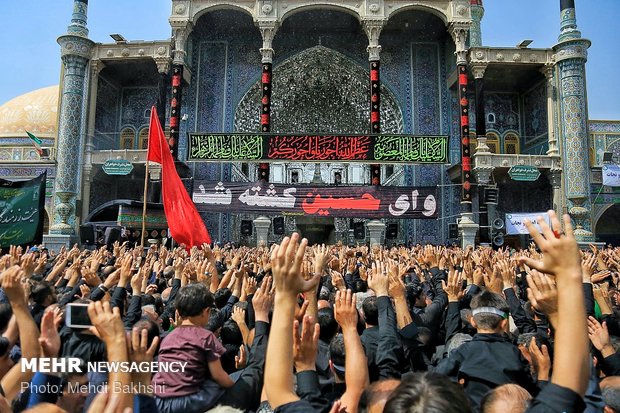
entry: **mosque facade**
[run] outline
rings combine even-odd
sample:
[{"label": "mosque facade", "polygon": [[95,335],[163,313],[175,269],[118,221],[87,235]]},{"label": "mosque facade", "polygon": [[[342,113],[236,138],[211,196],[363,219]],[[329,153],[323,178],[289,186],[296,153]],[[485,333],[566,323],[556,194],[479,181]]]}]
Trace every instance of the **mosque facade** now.
[{"label": "mosque facade", "polygon": [[[121,223],[119,217],[135,215],[136,203],[142,200],[150,109],[155,104],[188,191],[194,192],[202,182],[240,183],[309,184],[335,186],[433,187],[436,191],[436,219],[377,219],[373,216],[346,218],[268,215],[238,211],[212,213],[207,207],[198,207],[214,240],[254,243],[258,240],[277,241],[283,232],[300,230],[316,242],[446,243],[455,240],[454,223],[465,241],[493,242],[492,222],[509,214],[554,210],[572,215],[581,241],[619,241],[620,191],[601,185],[604,165],[620,161],[620,121],[588,121],[585,73],[589,43],[578,30],[574,0],[561,0],[558,43],[545,48],[485,46],[480,24],[485,10],[481,0],[350,0],[336,1],[284,0],[172,0],[170,19],[172,38],[158,41],[131,41],[117,34],[113,43],[95,43],[87,37],[87,0],[76,0],[67,33],[59,37],[63,73],[60,86],[43,89],[16,98],[0,107],[0,177],[8,179],[26,179],[48,171],[46,243],[64,244],[78,240],[82,223],[98,220]],[[269,134],[374,134],[448,137],[447,161],[441,164],[359,163],[338,159],[318,163],[293,160],[263,163],[241,158],[219,163],[188,160],[190,134]],[[148,202],[161,202],[159,167],[150,168]],[[23,131],[34,132],[50,150],[49,157],[40,160]],[[165,237],[165,223],[149,225],[149,238]],[[529,180],[509,173],[519,167],[539,176]],[[110,173],[110,160],[128,167],[125,174]],[[128,200],[115,218],[107,215],[119,199]],[[360,235],[353,229],[366,228]]]}]

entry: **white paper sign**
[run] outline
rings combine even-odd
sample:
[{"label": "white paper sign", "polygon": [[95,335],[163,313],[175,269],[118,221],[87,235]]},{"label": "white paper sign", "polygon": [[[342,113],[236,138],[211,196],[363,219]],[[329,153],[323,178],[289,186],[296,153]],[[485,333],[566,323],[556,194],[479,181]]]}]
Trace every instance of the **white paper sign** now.
[{"label": "white paper sign", "polygon": [[602,168],[602,177],[604,186],[616,187],[620,186],[620,165],[604,165]]},{"label": "white paper sign", "polygon": [[540,227],[538,224],[538,217],[542,216],[545,221],[550,225],[550,219],[548,213],[541,213],[514,213],[506,214],[505,222],[506,224],[506,233],[510,235],[529,234],[524,222],[526,219],[532,222],[540,232]]}]

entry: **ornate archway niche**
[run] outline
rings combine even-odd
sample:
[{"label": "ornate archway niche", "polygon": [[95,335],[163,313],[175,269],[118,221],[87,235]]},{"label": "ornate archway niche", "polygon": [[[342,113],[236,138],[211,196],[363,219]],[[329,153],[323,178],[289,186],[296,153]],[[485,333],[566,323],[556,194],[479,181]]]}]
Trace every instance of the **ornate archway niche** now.
[{"label": "ornate archway niche", "polygon": [[[369,133],[369,75],[367,71],[340,53],[323,46],[316,46],[298,53],[275,67],[273,73],[273,86],[271,124],[273,133]],[[236,132],[256,132],[260,130],[261,84],[259,80],[249,89],[236,108],[234,126]],[[381,105],[383,133],[403,133],[403,118],[401,110],[395,98],[388,88],[382,85],[382,100]]]}]

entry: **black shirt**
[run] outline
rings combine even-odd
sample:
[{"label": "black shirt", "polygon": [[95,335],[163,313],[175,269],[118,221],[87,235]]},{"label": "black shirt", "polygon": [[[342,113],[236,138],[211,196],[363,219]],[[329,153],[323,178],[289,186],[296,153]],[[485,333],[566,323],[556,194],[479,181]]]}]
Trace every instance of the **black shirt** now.
[{"label": "black shirt", "polygon": [[586,406],[583,400],[578,394],[571,390],[549,382],[532,402],[531,406],[526,411],[526,413],[572,413],[583,412]]}]

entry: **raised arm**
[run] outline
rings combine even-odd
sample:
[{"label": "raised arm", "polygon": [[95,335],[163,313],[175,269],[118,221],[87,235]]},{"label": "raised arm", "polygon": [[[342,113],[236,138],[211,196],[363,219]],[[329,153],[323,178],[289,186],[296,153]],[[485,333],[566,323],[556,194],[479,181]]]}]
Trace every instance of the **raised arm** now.
[{"label": "raised arm", "polygon": [[[36,358],[40,356],[41,348],[39,342],[39,330],[30,313],[21,282],[22,277],[24,274],[20,267],[15,265],[3,272],[1,276],[2,280],[2,286],[11,304],[19,332],[19,338],[23,358],[28,359]],[[29,382],[34,373],[27,371],[22,372],[21,363],[18,363],[3,377],[0,383],[7,401],[12,401],[20,391],[22,382]]]},{"label": "raised arm", "polygon": [[355,294],[351,294],[351,289],[345,292],[337,291],[335,299],[335,306],[334,311],[336,320],[341,327],[344,341],[345,351],[345,376],[346,390],[341,399],[342,405],[346,407],[347,412],[352,413],[356,413],[360,397],[369,382],[369,377],[366,357],[364,351],[357,329],[358,312],[357,314]]},{"label": "raised arm", "polygon": [[288,403],[300,400],[293,387],[293,341],[292,334],[297,294],[316,287],[320,276],[316,275],[310,280],[304,280],[301,274],[301,269],[307,244],[306,238],[299,242],[299,235],[295,232],[290,239],[286,236],[280,245],[275,247],[271,256],[273,274],[276,291],[272,321],[272,331],[270,335],[266,358],[265,377],[265,388],[268,399],[273,409]]},{"label": "raised arm", "polygon": [[552,383],[574,392],[583,397],[587,388],[589,377],[589,349],[584,296],[582,285],[582,273],[579,249],[574,237],[572,224],[569,215],[563,216],[565,233],[561,235],[561,226],[554,211],[549,211],[552,227],[551,229],[541,217],[538,221],[542,230],[542,234],[527,220],[526,225],[532,237],[543,253],[542,261],[536,261],[530,258],[522,257],[521,261],[530,267],[542,272],[555,276],[558,294],[557,315],[557,325],[555,333],[555,353],[553,365]]}]

